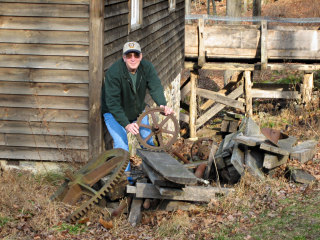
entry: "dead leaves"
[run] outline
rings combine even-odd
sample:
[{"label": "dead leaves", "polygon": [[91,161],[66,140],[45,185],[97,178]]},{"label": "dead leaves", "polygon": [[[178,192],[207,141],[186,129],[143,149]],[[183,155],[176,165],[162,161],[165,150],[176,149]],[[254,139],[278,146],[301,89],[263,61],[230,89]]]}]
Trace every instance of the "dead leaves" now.
[{"label": "dead leaves", "polygon": [[101,217],[100,216],[99,222],[105,229],[109,229],[108,230],[113,228],[113,224],[112,220],[108,221],[105,220]]}]

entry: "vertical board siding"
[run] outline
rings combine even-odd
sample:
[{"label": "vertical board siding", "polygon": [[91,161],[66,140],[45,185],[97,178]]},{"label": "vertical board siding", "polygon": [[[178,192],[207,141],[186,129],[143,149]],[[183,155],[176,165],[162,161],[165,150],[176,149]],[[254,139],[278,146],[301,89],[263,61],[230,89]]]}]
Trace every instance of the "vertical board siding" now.
[{"label": "vertical board siding", "polygon": [[0,13],[0,126],[0,137],[1,159],[37,160],[54,161],[87,161],[89,145],[88,141],[89,95],[89,0],[21,0],[17,1],[5,0],[0,0],[1,4]]}]

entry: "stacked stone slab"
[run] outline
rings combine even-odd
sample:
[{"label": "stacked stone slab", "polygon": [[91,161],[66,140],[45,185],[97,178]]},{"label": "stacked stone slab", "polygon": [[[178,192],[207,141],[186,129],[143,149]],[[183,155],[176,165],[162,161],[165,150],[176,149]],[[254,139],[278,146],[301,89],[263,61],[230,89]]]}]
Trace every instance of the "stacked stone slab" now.
[{"label": "stacked stone slab", "polygon": [[297,159],[303,163],[313,158],[316,152],[317,141],[309,140],[295,146],[296,142],[296,138],[290,136],[284,139],[280,139],[277,143],[270,141],[261,131],[259,126],[250,118],[244,118],[237,132],[226,135],[221,143],[215,156],[216,166],[221,177],[223,179],[229,183],[236,183],[244,173],[246,169],[252,174],[260,179],[264,179],[266,173],[271,173],[279,167],[287,162],[289,158]]}]

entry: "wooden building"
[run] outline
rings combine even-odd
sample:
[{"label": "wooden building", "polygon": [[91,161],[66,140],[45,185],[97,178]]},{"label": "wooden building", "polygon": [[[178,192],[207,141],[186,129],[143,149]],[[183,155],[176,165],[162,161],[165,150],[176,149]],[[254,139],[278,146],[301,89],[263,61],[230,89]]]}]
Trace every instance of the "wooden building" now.
[{"label": "wooden building", "polygon": [[102,149],[102,124],[100,110],[100,102],[101,86],[104,73],[116,59],[121,58],[123,43],[133,40],[140,43],[145,58],[153,62],[166,89],[170,90],[172,81],[179,78],[184,60],[184,0],[44,0],[0,0],[0,159],[15,162],[22,160],[61,161],[87,161],[98,154]]}]

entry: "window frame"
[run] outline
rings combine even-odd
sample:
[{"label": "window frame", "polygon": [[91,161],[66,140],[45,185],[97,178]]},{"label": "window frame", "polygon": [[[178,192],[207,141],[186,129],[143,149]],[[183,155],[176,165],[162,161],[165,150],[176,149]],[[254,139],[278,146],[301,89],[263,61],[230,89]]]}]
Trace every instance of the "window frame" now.
[{"label": "window frame", "polygon": [[[142,24],[143,14],[142,15],[143,5],[143,0],[130,0],[129,3],[129,32],[133,31],[140,28]],[[134,19],[132,17],[133,9],[135,10],[138,9],[138,12],[135,12],[136,15]],[[134,20],[134,23],[132,23],[133,21]],[[133,5],[134,3],[135,5],[135,6]]]}]

